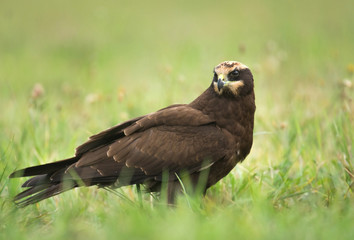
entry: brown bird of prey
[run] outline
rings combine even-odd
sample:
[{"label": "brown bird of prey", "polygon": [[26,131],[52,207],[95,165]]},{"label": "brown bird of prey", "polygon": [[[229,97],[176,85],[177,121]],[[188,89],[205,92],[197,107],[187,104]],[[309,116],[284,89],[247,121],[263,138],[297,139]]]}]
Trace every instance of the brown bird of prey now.
[{"label": "brown bird of prey", "polygon": [[180,104],[172,105],[155,112],[129,120],[90,137],[88,141],[76,148],[75,157],[42,165],[35,166],[16,171],[11,174],[9,178],[33,176],[21,186],[28,189],[15,196],[15,202],[21,206],[29,205],[71,189],[81,186],[118,187],[135,184],[144,184],[147,191],[154,192],[161,192],[161,186],[167,186],[167,199],[169,203],[173,203],[176,195],[182,189],[179,175],[183,174],[187,175],[192,186],[196,187],[202,174],[206,176],[202,192],[206,190],[228,174],[233,168],[249,154],[253,140],[254,115],[255,111],[254,80],[250,69],[242,63],[234,61],[227,61],[217,65],[214,69],[211,85],[197,98],[189,104]]}]

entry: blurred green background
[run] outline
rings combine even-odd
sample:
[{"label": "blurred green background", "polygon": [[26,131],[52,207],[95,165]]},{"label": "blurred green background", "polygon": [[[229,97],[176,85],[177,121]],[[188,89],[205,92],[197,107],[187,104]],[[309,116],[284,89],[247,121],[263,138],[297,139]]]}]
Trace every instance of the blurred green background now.
[{"label": "blurred green background", "polygon": [[[0,230],[1,239],[25,239],[34,237],[65,238],[178,239],[250,238],[255,239],[352,239],[354,235],[353,184],[353,147],[354,13],[354,4],[352,0],[332,1],[259,1],[112,1],[13,1],[1,0],[0,6]],[[225,60],[236,60],[248,65],[254,74],[257,107],[253,148],[249,157],[222,181],[209,190],[205,198],[195,203],[189,199],[182,199],[176,208],[170,210],[146,194],[142,203],[138,201],[134,186],[117,190],[118,199],[114,194],[93,188],[74,190],[24,209],[17,209],[10,200],[20,189],[21,180],[6,178],[14,170],[31,165],[53,161],[72,156],[76,147],[91,135],[127,119],[155,111],[172,103],[189,103],[210,85],[214,66]]]}]

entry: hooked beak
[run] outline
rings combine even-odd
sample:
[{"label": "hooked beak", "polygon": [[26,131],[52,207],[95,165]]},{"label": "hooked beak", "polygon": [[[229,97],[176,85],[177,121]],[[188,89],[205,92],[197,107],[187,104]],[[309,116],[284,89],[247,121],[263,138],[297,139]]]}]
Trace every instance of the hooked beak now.
[{"label": "hooked beak", "polygon": [[217,86],[219,91],[223,88],[225,84],[224,79],[224,75],[222,74],[221,73],[218,77]]}]

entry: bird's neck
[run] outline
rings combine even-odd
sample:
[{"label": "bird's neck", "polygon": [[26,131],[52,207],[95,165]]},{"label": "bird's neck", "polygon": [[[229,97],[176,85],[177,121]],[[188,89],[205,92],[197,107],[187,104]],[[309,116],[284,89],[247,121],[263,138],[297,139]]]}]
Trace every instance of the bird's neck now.
[{"label": "bird's neck", "polygon": [[222,119],[234,121],[241,123],[245,118],[248,122],[252,120],[252,129],[253,127],[254,116],[255,110],[255,97],[253,91],[246,95],[235,98],[236,97],[221,96],[216,93],[212,87],[209,87],[206,91],[188,105],[192,107],[201,111],[212,118],[223,127]]},{"label": "bird's neck", "polygon": [[[212,87],[209,87],[205,92],[192,102],[191,101],[190,106],[201,111],[210,117],[215,120],[217,126],[230,132],[234,136],[240,139],[235,139],[237,143],[241,139],[248,138],[250,143],[252,144],[254,122],[255,104],[255,97],[253,91],[246,95],[235,98],[233,97],[229,97],[221,96],[216,93]],[[245,154],[248,154],[247,149],[250,149],[251,146],[243,146],[246,150]]]}]

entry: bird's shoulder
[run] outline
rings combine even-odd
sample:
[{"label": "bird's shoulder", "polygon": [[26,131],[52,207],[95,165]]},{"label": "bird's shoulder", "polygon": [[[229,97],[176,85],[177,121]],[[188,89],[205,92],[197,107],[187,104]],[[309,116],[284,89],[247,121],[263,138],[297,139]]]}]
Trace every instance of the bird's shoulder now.
[{"label": "bird's shoulder", "polygon": [[124,129],[124,135],[128,136],[138,131],[143,131],[152,127],[161,126],[197,126],[209,124],[215,122],[215,120],[201,111],[190,106],[186,104],[179,104],[177,105],[172,105],[168,107],[147,115],[139,119]]},{"label": "bird's shoulder", "polygon": [[197,126],[209,124],[214,122],[214,119],[202,112],[186,104],[174,104],[152,113],[135,118],[124,122],[89,137],[89,140],[76,148],[76,156],[79,156],[98,147],[100,147],[111,143],[119,139],[137,132],[141,132],[150,128],[160,126]]}]

